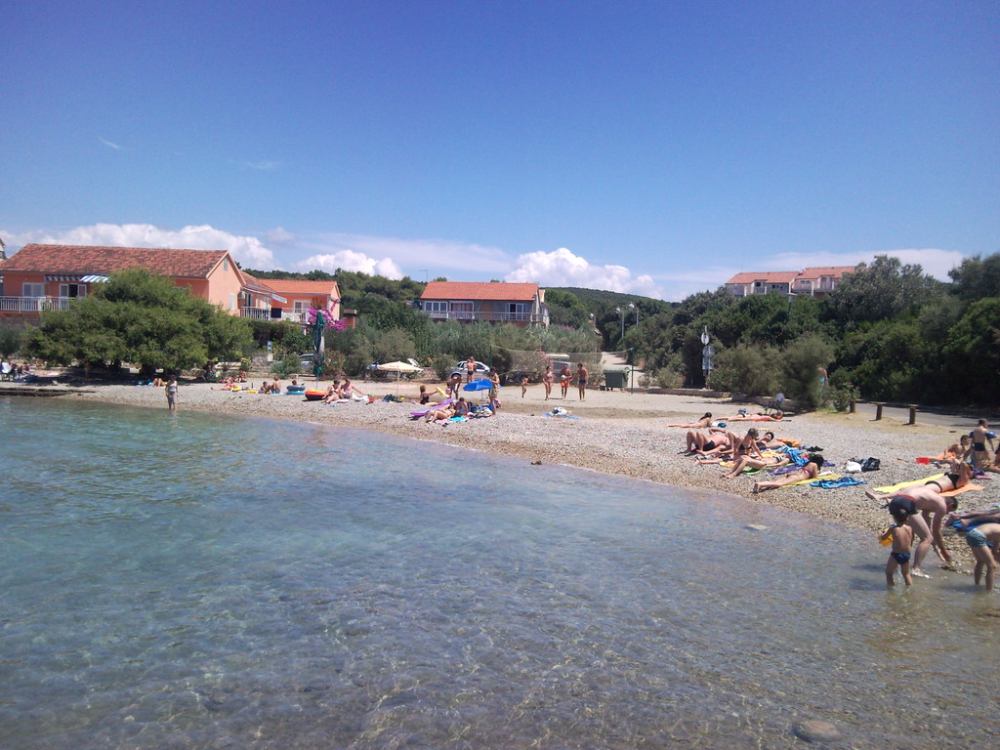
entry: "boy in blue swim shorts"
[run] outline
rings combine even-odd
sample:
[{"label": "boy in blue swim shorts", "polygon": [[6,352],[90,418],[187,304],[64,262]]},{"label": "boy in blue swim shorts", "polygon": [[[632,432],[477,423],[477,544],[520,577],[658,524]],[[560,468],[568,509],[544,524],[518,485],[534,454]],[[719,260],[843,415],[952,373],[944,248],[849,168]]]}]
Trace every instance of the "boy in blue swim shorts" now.
[{"label": "boy in blue swim shorts", "polygon": [[970,529],[966,534],[966,541],[976,560],[974,578],[977,588],[985,570],[985,591],[992,591],[995,570],[997,566],[997,558],[1000,551],[1000,523],[984,523]]},{"label": "boy in blue swim shorts", "polygon": [[890,504],[889,509],[895,523],[890,530],[892,542],[892,548],[887,563],[885,572],[888,587],[894,587],[894,575],[898,567],[906,586],[912,586],[912,580],[910,568],[910,550],[913,544],[914,532],[907,522],[910,516],[916,512],[911,500],[909,505],[902,502],[895,505]]}]

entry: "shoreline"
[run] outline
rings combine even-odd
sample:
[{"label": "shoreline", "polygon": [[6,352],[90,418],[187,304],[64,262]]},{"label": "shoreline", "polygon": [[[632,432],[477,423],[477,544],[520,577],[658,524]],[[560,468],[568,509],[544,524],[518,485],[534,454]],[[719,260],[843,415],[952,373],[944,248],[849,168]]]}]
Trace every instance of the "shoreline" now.
[{"label": "shoreline", "polygon": [[[409,412],[421,408],[412,402],[341,403],[332,406],[289,395],[264,395],[229,391],[208,383],[191,383],[180,386],[178,409],[308,422],[378,431],[409,438],[424,439],[524,458],[529,462],[542,462],[531,470],[544,470],[544,464],[560,464],[700,491],[716,492],[802,513],[865,531],[874,536],[892,521],[880,503],[868,499],[863,491],[904,481],[918,481],[939,471],[914,461],[917,456],[936,455],[957,439],[959,429],[950,425],[924,424],[906,425],[890,418],[875,422],[860,414],[810,413],[779,423],[733,422],[728,426],[738,433],[755,426],[763,432],[772,428],[778,437],[794,437],[805,446],[819,446],[835,472],[849,459],[871,456],[881,459],[881,470],[854,475],[868,484],[832,489],[795,486],[752,495],[753,477],[725,480],[718,465],[699,466],[682,454],[686,429],[665,427],[665,423],[693,421],[709,410],[718,418],[736,412],[740,406],[718,398],[587,390],[587,401],[579,402],[574,388],[564,400],[557,397],[544,402],[540,386],[532,386],[524,399],[516,386],[501,391],[504,407],[496,417],[442,425],[410,421]],[[88,383],[82,388],[59,385],[48,386],[68,398],[167,410],[162,388]],[[357,382],[357,388],[378,398],[391,394],[414,398],[419,383]],[[960,509],[1000,501],[1000,481],[974,481],[985,489],[959,495]],[[963,539],[946,530],[944,543],[960,569],[967,569],[973,559]],[[566,408],[574,418],[541,416],[556,406]],[[941,563],[931,551],[924,567],[936,569]]]}]

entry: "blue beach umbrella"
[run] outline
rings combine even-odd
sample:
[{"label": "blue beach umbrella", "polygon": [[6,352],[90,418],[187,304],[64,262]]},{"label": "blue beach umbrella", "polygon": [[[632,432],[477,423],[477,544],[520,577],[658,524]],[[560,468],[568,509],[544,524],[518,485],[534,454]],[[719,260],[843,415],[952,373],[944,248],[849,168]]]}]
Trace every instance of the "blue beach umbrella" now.
[{"label": "blue beach umbrella", "polygon": [[488,379],[479,379],[468,383],[463,386],[463,390],[468,391],[484,391],[489,390],[493,383]]}]

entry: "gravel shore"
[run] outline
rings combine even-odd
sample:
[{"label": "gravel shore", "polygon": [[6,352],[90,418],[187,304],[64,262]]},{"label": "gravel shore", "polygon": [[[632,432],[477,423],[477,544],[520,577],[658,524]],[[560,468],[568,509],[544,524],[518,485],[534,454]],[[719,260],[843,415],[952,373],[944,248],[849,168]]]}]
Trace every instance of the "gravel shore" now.
[{"label": "gravel shore", "polygon": [[[542,462],[530,470],[544,471],[545,464],[565,464],[683,487],[741,496],[751,501],[792,510],[872,532],[873,536],[890,521],[885,509],[865,496],[863,490],[910,480],[916,481],[935,473],[934,467],[916,464],[915,457],[936,455],[958,438],[958,428],[928,424],[907,425],[889,418],[876,422],[860,414],[814,413],[794,416],[784,422],[755,424],[762,431],[772,428],[779,437],[797,438],[804,446],[819,446],[836,473],[848,459],[872,456],[881,459],[881,470],[859,475],[868,485],[829,489],[800,486],[782,488],[757,495],[751,493],[753,478],[724,479],[718,465],[700,466],[683,454],[685,429],[664,427],[667,422],[689,422],[710,411],[718,418],[735,413],[742,405],[715,398],[590,390],[582,403],[573,388],[565,399],[543,400],[542,386],[531,386],[524,398],[516,386],[502,390],[504,407],[497,417],[439,426],[408,419],[414,403],[343,403],[331,406],[294,396],[269,396],[224,390],[208,384],[182,384],[178,401],[181,409],[303,421],[381,431],[406,437],[432,440],[524,458],[527,463]],[[51,386],[69,391],[64,397],[166,409],[162,388],[99,384],[78,388]],[[400,383],[357,383],[357,388],[378,398],[388,394],[416,398],[418,385],[407,381]],[[960,495],[960,508],[1000,501],[1000,481],[975,481],[986,489]],[[964,540],[946,531],[946,544],[962,570],[972,559]],[[547,417],[543,413],[559,405],[577,418]],[[739,433],[755,423],[731,423],[730,428]],[[933,552],[924,566],[934,566]]]}]

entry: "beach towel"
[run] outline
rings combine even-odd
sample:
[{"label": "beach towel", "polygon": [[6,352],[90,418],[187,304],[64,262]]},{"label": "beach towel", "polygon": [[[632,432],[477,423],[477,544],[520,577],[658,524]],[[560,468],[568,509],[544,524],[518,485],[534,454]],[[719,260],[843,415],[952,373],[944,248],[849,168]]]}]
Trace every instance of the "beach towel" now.
[{"label": "beach towel", "polygon": [[983,490],[983,486],[971,483],[970,483],[958,488],[940,493],[942,496],[951,497],[961,494],[968,491]]},{"label": "beach towel", "polygon": [[827,481],[838,480],[842,478],[840,475],[830,474],[822,474],[817,478],[810,478],[797,481],[783,486],[790,487],[805,484],[810,484],[814,486],[819,486],[818,482]]},{"label": "beach towel", "polygon": [[883,493],[891,493],[916,484],[921,484],[944,477],[944,473],[938,473],[923,479],[916,479],[904,481],[893,485],[875,488],[874,492]]},{"label": "beach towel", "polygon": [[852,486],[866,484],[866,481],[857,479],[852,477],[840,477],[835,479],[829,478],[813,481],[811,486],[827,489]]}]

